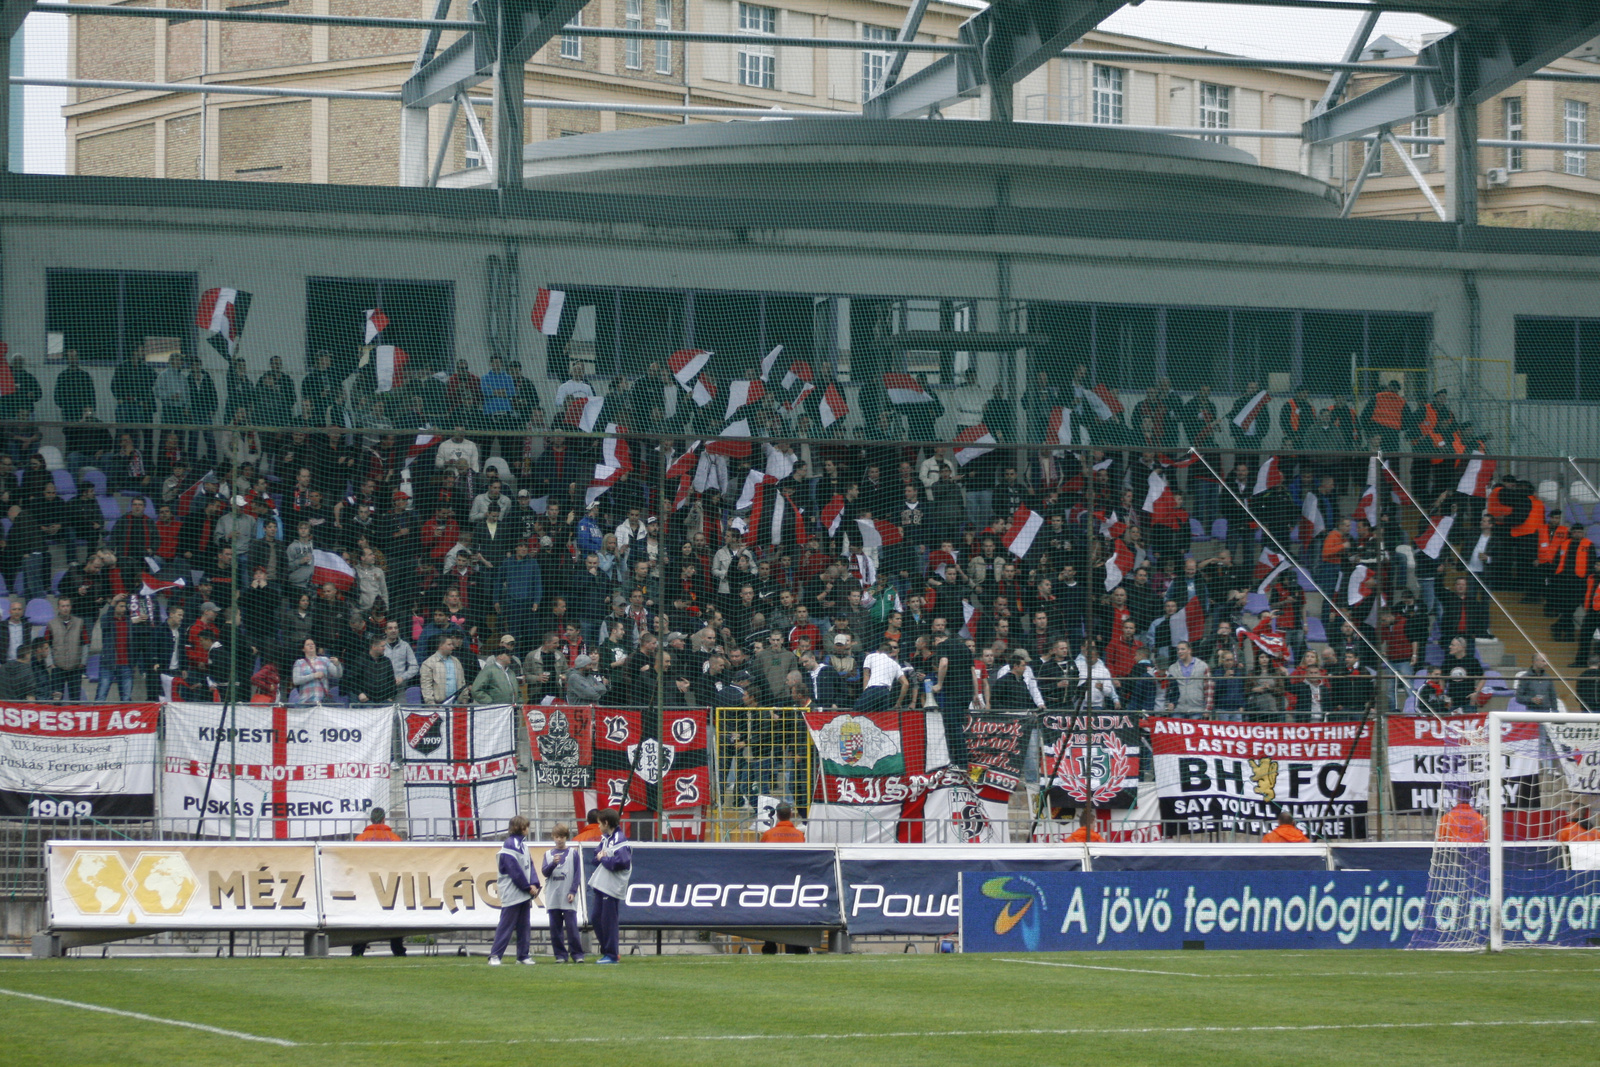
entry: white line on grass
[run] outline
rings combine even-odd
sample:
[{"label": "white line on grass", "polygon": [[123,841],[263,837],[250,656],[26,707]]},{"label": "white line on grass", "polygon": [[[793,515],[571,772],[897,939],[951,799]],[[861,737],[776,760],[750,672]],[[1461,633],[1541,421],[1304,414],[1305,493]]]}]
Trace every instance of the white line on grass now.
[{"label": "white line on grass", "polygon": [[303,1047],[344,1047],[603,1044],[790,1041],[1019,1036],[1091,1036],[1307,1032],[1503,1027],[1586,1026],[1600,1025],[1600,1021],[1589,1019],[1529,1020],[1328,1024],[1253,1026],[1206,1026],[1119,1028],[1033,1028],[927,1031],[766,1034],[680,1035],[629,1035],[545,1038],[476,1038],[451,1040],[433,1039],[304,1043]]},{"label": "white line on grass", "polygon": [[1083,969],[1129,973],[1206,978],[1214,976],[1199,973],[1110,966],[1106,965],[1093,965],[1072,963],[1001,958],[997,962],[1074,969]]},{"label": "white line on grass", "polygon": [[0,994],[61,1006],[201,1031],[221,1036],[285,1047],[297,1047],[297,1043],[289,1040],[269,1037],[192,1022],[165,1018],[152,1015],[81,1002],[44,996],[8,989],[0,988]]}]

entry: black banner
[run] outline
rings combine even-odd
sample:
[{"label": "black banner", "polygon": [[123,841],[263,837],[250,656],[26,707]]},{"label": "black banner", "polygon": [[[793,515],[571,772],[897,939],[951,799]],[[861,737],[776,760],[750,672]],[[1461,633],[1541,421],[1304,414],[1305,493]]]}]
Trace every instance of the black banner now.
[{"label": "black banner", "polygon": [[975,786],[985,786],[1012,793],[1021,788],[1026,771],[1024,764],[1031,715],[1026,713],[988,712],[970,711],[967,716],[965,730],[969,776]]},{"label": "black banner", "polygon": [[[631,880],[619,914],[620,926],[637,928],[838,927],[842,922],[835,870],[835,850],[830,847],[759,848],[697,844],[689,846],[634,843]],[[583,849],[583,863],[589,879],[596,866],[594,848]]]},{"label": "black banner", "polygon": [[[1080,805],[1090,801],[1096,809],[1127,809],[1135,804],[1140,776],[1140,734],[1138,722],[1133,716],[1119,713],[1074,714],[1069,712],[1051,712],[1041,716],[1041,778],[1051,776],[1050,787]],[[1057,747],[1064,734],[1069,738],[1065,755],[1058,762]]]}]

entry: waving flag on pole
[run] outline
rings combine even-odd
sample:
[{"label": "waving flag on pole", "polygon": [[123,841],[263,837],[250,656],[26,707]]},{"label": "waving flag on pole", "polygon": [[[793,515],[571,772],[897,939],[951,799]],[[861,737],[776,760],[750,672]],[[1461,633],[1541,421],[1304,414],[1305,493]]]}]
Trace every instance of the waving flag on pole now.
[{"label": "waving flag on pole", "polygon": [[1044,516],[1021,504],[1016,510],[1010,520],[1008,530],[1002,539],[1009,551],[1020,559],[1025,557],[1044,524]]},{"label": "waving flag on pole", "polygon": [[860,518],[857,523],[863,547],[867,549],[881,548],[887,545],[894,545],[903,541],[903,534],[899,526],[889,521]]},{"label": "waving flag on pole", "polygon": [[947,580],[947,572],[949,567],[957,564],[958,550],[946,550],[941,548],[930,553],[927,562],[927,566],[929,571],[938,575],[941,580]]},{"label": "waving flag on pole", "polygon": [[592,432],[605,403],[605,397],[572,396],[568,400],[562,419],[563,424],[575,427],[584,432]]},{"label": "waving flag on pole", "polygon": [[1464,470],[1457,487],[1457,493],[1474,497],[1486,497],[1496,471],[1497,461],[1484,457],[1481,452],[1474,451]]},{"label": "waving flag on pole", "polygon": [[962,603],[963,617],[963,624],[958,634],[963,640],[975,640],[978,632],[978,623],[981,618],[981,610],[969,600],[963,599]]},{"label": "waving flag on pole", "polygon": [[319,549],[313,551],[313,585],[317,587],[330,583],[340,590],[345,591],[354,586],[356,578],[353,568],[343,557],[336,553]]},{"label": "waving flag on pole", "polygon": [[180,519],[186,517],[192,509],[194,501],[207,479],[214,477],[215,470],[207,470],[209,471],[178,496],[177,509],[177,515]]},{"label": "waving flag on pole", "polygon": [[697,406],[704,407],[715,399],[717,392],[715,384],[703,375],[695,381],[690,393]]},{"label": "waving flag on pole", "polygon": [[1056,407],[1051,410],[1048,423],[1047,433],[1048,439],[1062,445],[1072,445],[1071,409],[1063,407]]},{"label": "waving flag on pole", "polygon": [[741,511],[754,506],[758,498],[758,490],[764,484],[777,482],[777,478],[762,471],[753,469],[748,472],[740,494],[734,506],[736,511]]},{"label": "waving flag on pole", "polygon": [[980,456],[993,452],[993,448],[981,446],[995,444],[996,440],[985,424],[979,423],[965,428],[958,432],[955,439],[958,446],[954,454],[954,458],[958,465],[963,466]]},{"label": "waving flag on pole", "polygon": [[1357,517],[1365,518],[1369,525],[1376,525],[1379,510],[1378,499],[1378,481],[1379,459],[1375,456],[1369,459],[1367,482],[1357,507]]},{"label": "waving flag on pole", "polygon": [[[242,333],[251,301],[251,294],[230,288],[220,287],[207,290],[201,294],[197,309],[196,326],[212,334],[209,340],[223,354],[232,356]],[[217,340],[218,336],[224,340],[220,345]]]},{"label": "waving flag on pole", "polygon": [[933,398],[912,375],[901,372],[885,372],[882,377],[882,382],[890,402],[897,405],[932,402]]},{"label": "waving flag on pole", "polygon": [[1452,514],[1428,522],[1428,528],[1418,535],[1416,542],[1418,548],[1431,559],[1438,560],[1446,544],[1456,517]]},{"label": "waving flag on pole", "polygon": [[1105,560],[1106,573],[1105,590],[1110,593],[1123,581],[1127,573],[1132,569],[1135,558],[1134,554],[1121,539],[1114,542],[1112,553]]},{"label": "waving flag on pole", "polygon": [[766,382],[776,362],[783,350],[783,344],[778,344],[762,359],[761,366],[760,381]]},{"label": "waving flag on pole", "polygon": [[408,447],[404,467],[409,468],[418,456],[445,439],[442,435],[427,433],[421,433],[415,436],[414,442]]},{"label": "waving flag on pole", "polygon": [[1174,645],[1178,642],[1195,642],[1206,636],[1206,621],[1204,612],[1198,596],[1191,596],[1185,605],[1174,614],[1171,621],[1171,632]]},{"label": "waving flag on pole", "polygon": [[1246,403],[1232,421],[1246,436],[1256,436],[1257,420],[1259,416],[1268,410],[1268,403],[1270,396],[1267,390],[1261,390]]},{"label": "waving flag on pole", "polygon": [[543,335],[552,336],[558,333],[567,292],[542,287],[538,289],[531,317],[533,323]]},{"label": "waving flag on pole", "polygon": [[748,419],[739,419],[724,427],[719,437],[710,441],[706,447],[706,451],[716,455],[740,458],[749,456],[752,450],[749,438],[751,434]]},{"label": "waving flag on pole", "polygon": [[672,353],[668,358],[669,369],[675,379],[685,391],[692,392],[696,380],[713,354],[709,351],[698,349],[683,349]]},{"label": "waving flag on pole", "polygon": [[585,494],[585,508],[594,503],[596,499],[619,481],[632,469],[631,454],[625,438],[626,429],[612,422],[606,426],[607,437],[603,440],[601,462],[595,465],[592,481]]},{"label": "waving flag on pole", "polygon": [[1283,477],[1278,457],[1270,456],[1259,466],[1252,495],[1260,495],[1277,486],[1283,484]]},{"label": "waving flag on pole", "polygon": [[809,363],[802,361],[794,361],[781,381],[782,388],[786,390],[792,390],[803,384],[811,384],[814,380],[814,373]]},{"label": "waving flag on pole", "polygon": [[821,523],[826,530],[830,537],[836,535],[840,527],[845,507],[845,500],[842,494],[836,493],[830,502],[821,511]]},{"label": "waving flag on pole", "polygon": [[376,380],[376,392],[384,393],[404,384],[405,378],[404,372],[408,361],[408,354],[400,346],[384,344],[376,346],[374,350],[374,368]]},{"label": "waving flag on pole", "polygon": [[1377,571],[1362,562],[1355,567],[1348,578],[1346,592],[1347,606],[1356,606],[1375,592],[1377,581]]},{"label": "waving flag on pole", "polygon": [[831,383],[827,386],[819,406],[820,426],[825,429],[846,416],[849,410],[843,393],[836,384]]},{"label": "waving flag on pole", "polygon": [[1120,539],[1127,529],[1126,523],[1120,520],[1117,512],[1113,510],[1102,521],[1098,529],[1101,536],[1114,540]]},{"label": "waving flag on pole", "polygon": [[378,308],[364,310],[364,343],[371,345],[389,324],[390,320],[383,310]]},{"label": "waving flag on pole", "polygon": [[181,577],[175,579],[167,580],[148,572],[143,575],[140,591],[140,595],[148,597],[163,594],[175,588],[185,588],[186,580]]},{"label": "waving flag on pole", "polygon": [[1239,625],[1235,631],[1236,639],[1242,642],[1248,639],[1263,654],[1276,659],[1288,659],[1289,649],[1285,638],[1271,629],[1271,619],[1263,617],[1252,630]]},{"label": "waving flag on pole", "polygon": [[1292,560],[1281,557],[1276,553],[1264,549],[1255,570],[1258,575],[1266,571],[1257,586],[1257,592],[1266,595],[1273,585],[1293,564]]},{"label": "waving flag on pole", "polygon": [[1114,391],[1102,383],[1088,390],[1080,386],[1074,386],[1076,396],[1090,407],[1099,421],[1107,421],[1123,413],[1124,407]]},{"label": "waving flag on pole", "polygon": [[1326,523],[1316,494],[1308,490],[1302,496],[1302,517],[1299,529],[1299,540],[1303,546],[1326,531]]},{"label": "waving flag on pole", "polygon": [[1142,510],[1153,515],[1157,522],[1162,522],[1164,517],[1169,517],[1175,506],[1173,495],[1164,477],[1156,471],[1150,471],[1147,480],[1147,493],[1142,505]]},{"label": "waving flag on pole", "polygon": [[725,421],[732,420],[735,414],[748,404],[759,402],[765,394],[765,385],[761,379],[754,380],[737,380],[729,383],[728,390],[727,410],[724,417]]}]

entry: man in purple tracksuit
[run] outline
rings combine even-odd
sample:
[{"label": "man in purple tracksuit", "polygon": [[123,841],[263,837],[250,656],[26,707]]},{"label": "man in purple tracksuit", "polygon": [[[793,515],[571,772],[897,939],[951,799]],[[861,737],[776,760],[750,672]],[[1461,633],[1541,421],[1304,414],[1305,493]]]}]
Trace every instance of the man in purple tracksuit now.
[{"label": "man in purple tracksuit", "polygon": [[498,966],[514,930],[517,938],[518,963],[531,965],[535,962],[530,956],[531,914],[532,895],[541,886],[526,848],[525,837],[530,825],[525,817],[519,815],[511,818],[508,834],[498,855],[498,888],[501,907],[500,918],[488,961],[491,966]]},{"label": "man in purple tracksuit", "polygon": [[590,879],[590,886],[595,891],[591,916],[601,955],[597,962],[601,964],[617,964],[619,954],[619,909],[621,901],[626,895],[631,875],[631,848],[620,828],[620,815],[616,809],[608,808],[600,812],[599,819],[603,832],[596,851],[597,867]]}]

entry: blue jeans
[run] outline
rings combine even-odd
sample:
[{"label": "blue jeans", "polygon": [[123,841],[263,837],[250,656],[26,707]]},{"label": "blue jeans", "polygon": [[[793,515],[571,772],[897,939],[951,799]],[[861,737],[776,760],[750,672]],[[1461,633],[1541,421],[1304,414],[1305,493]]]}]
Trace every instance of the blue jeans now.
[{"label": "blue jeans", "polygon": [[96,697],[103,700],[115,689],[118,701],[129,702],[134,701],[133,688],[134,670],[132,666],[101,666],[101,688]]},{"label": "blue jeans", "polygon": [[877,686],[864,689],[854,706],[855,711],[876,711],[890,709],[894,690],[892,686]]}]

